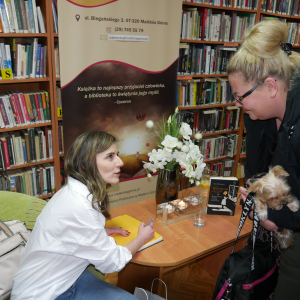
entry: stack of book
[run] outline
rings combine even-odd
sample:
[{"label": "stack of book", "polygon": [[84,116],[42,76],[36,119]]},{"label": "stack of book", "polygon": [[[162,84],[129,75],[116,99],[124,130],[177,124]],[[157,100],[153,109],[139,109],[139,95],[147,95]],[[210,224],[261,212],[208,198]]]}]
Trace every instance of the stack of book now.
[{"label": "stack of book", "polygon": [[[210,160],[227,156],[232,156],[237,153],[238,135],[236,134],[231,134],[227,136],[219,135],[215,136],[205,137],[201,140],[199,148],[204,158],[204,160]],[[229,138],[233,140],[233,149],[228,149],[227,145]]]},{"label": "stack of book", "polygon": [[210,169],[215,171],[218,177],[219,176],[233,176],[234,166],[234,160],[229,158],[225,159],[221,160],[223,161],[216,161],[211,163],[207,163],[207,165]]},{"label": "stack of book", "polygon": [[212,109],[184,111],[180,111],[180,115],[182,116],[182,120],[190,125],[194,134],[198,132],[205,133],[217,132],[221,132],[225,130],[234,130],[239,128],[240,114],[240,109],[235,106],[227,106],[229,107],[224,107]]},{"label": "stack of book", "polygon": [[262,0],[261,9],[261,11],[265,11],[284,15],[297,16],[299,16],[299,1],[285,0],[286,1],[280,0]]},{"label": "stack of book", "polygon": [[[226,15],[225,11],[218,13],[213,13],[213,10],[209,8],[183,8],[182,14],[181,39],[210,41],[239,42],[244,32],[247,28],[253,26],[255,23],[256,13],[245,13],[233,11],[232,16]],[[257,1],[247,0],[241,0],[248,3],[242,4],[242,8],[257,9],[252,7],[254,3],[257,8]],[[238,1],[235,1],[235,5],[239,5]]]},{"label": "stack of book", "polygon": [[228,78],[217,77],[213,78],[194,79],[182,80],[177,80],[176,99],[176,106],[182,107],[197,106],[216,104],[223,103],[229,103],[234,102],[234,100],[231,92],[231,88],[229,83]]},{"label": "stack of book", "polygon": [[233,55],[237,49],[236,47],[214,46],[202,44],[195,44],[181,43],[179,48],[178,71],[178,75],[186,75],[209,74],[223,74],[227,73],[227,68],[228,62]]},{"label": "stack of book", "polygon": [[0,170],[8,170],[14,166],[37,162],[53,158],[52,135],[52,130],[46,126],[39,128],[40,127],[24,129],[17,132],[5,132],[0,134]]},{"label": "stack of book", "polygon": [[232,4],[231,0],[188,0],[184,2],[198,3],[203,4],[207,4],[216,6],[231,7],[232,5]]},{"label": "stack of book", "polygon": [[17,90],[0,95],[0,128],[9,128],[17,126],[22,126],[30,124],[46,123],[51,121],[50,110],[49,97],[48,92],[44,91],[40,91],[28,92],[22,93]]},{"label": "stack of book", "polygon": [[37,38],[31,38],[25,39],[25,43],[23,44],[16,43],[15,39],[6,38],[4,43],[0,43],[0,59],[1,69],[12,69],[12,79],[41,78],[46,76],[46,61],[47,47],[39,43]]},{"label": "stack of book", "polygon": [[40,7],[36,5],[36,0],[0,0],[0,32],[7,33],[46,33],[44,18]]},{"label": "stack of book", "polygon": [[22,193],[30,195],[36,197],[40,196],[49,195],[55,193],[54,167],[49,163],[43,164],[29,167],[21,168],[17,170],[11,170],[0,173],[0,191],[8,191]]}]

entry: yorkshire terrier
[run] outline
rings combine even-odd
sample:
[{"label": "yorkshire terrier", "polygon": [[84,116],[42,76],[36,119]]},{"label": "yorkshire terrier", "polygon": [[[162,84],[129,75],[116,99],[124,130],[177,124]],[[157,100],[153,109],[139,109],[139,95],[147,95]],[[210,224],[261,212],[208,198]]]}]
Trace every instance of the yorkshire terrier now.
[{"label": "yorkshire terrier", "polygon": [[[261,221],[265,221],[267,218],[267,207],[277,210],[280,210],[285,204],[291,211],[296,212],[299,208],[299,200],[290,194],[291,189],[287,182],[287,178],[289,175],[281,166],[277,165],[277,166],[271,168],[267,174],[256,181],[249,187],[248,192],[253,192],[256,194],[254,199],[255,205],[255,211],[257,212],[258,216]],[[279,242],[282,249],[288,248],[293,242],[293,235],[292,231],[288,229],[285,229],[281,232],[274,232],[275,236]]]}]

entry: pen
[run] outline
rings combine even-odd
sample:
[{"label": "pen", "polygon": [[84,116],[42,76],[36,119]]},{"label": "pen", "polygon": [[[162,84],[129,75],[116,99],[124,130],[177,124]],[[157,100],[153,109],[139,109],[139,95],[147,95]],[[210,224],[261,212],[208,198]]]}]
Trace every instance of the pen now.
[{"label": "pen", "polygon": [[146,226],[150,225],[150,224],[154,219],[153,218],[144,226]]}]

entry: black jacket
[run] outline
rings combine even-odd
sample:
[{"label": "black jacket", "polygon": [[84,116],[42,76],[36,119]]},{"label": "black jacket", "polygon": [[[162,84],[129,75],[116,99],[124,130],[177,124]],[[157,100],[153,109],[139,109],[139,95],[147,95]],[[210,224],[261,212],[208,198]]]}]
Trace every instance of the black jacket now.
[{"label": "black jacket", "polygon": [[[290,82],[285,113],[284,118],[278,132],[276,149],[272,159],[272,165],[281,165],[290,175],[288,178],[288,182],[292,189],[292,194],[300,200],[300,67],[294,74]],[[298,231],[300,231],[300,211],[293,213],[285,206],[282,210],[278,211],[268,209],[268,218],[278,226]]]}]

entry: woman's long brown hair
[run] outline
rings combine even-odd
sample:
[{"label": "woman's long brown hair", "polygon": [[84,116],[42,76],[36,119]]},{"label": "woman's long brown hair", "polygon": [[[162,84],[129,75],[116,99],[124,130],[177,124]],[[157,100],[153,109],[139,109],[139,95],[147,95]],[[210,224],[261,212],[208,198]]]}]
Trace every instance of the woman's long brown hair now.
[{"label": "woman's long brown hair", "polygon": [[93,195],[92,200],[92,207],[102,213],[107,217],[109,217],[108,208],[107,185],[102,178],[98,170],[96,162],[96,155],[108,149],[113,143],[117,141],[115,137],[108,133],[99,131],[89,131],[78,136],[75,141],[74,141],[65,158],[65,171],[67,176],[71,176],[87,186],[89,192]]}]

